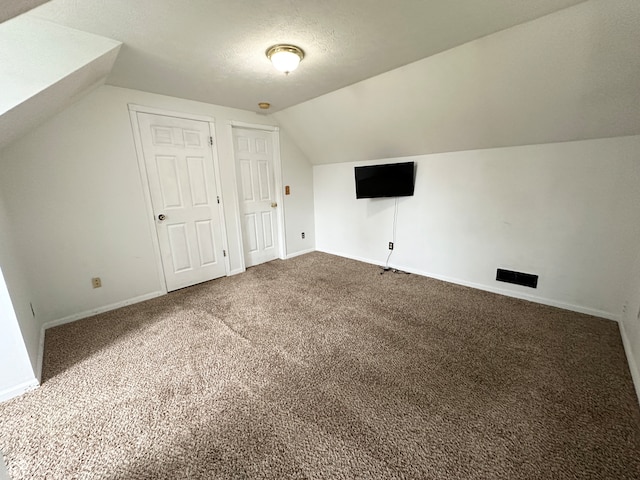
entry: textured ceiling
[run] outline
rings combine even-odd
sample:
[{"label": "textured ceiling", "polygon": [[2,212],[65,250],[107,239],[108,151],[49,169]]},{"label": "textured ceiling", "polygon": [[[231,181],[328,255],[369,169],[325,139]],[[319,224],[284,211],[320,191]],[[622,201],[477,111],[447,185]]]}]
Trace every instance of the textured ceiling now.
[{"label": "textured ceiling", "polygon": [[[277,111],[478,38],[579,3],[584,0],[455,0],[337,0],[315,1],[281,0],[193,0],[186,2],[171,0],[52,0],[28,14],[70,27],[111,38],[125,43],[106,83],[114,85],[249,110],[258,110],[256,103],[266,101],[272,104],[272,111]],[[286,76],[274,70],[263,53],[272,44],[285,42],[296,44],[305,50],[307,56],[298,70]]]},{"label": "textured ceiling", "polygon": [[592,139],[640,134],[640,0],[593,0],[468,43],[286,109],[274,115],[281,127],[293,138],[310,161],[316,164],[378,159],[433,153]]}]

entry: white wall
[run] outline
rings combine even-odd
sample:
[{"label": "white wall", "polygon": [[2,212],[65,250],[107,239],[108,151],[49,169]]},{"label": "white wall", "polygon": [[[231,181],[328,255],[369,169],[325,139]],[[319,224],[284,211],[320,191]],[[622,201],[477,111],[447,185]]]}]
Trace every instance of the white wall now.
[{"label": "white wall", "polygon": [[[637,397],[640,402],[640,221],[636,221],[632,238],[635,255],[629,255],[627,259],[630,270],[627,279],[622,288],[624,306],[621,321],[621,331],[625,345],[629,364],[636,388]],[[628,196],[630,203],[640,196],[640,153],[637,153],[633,171],[629,172],[629,180],[633,185],[633,190]],[[633,206],[637,212],[638,203]]]},{"label": "white wall", "polygon": [[468,43],[289,108],[275,114],[281,125],[287,128],[313,164],[364,160],[495,147],[539,144],[640,134],[640,56],[637,51],[640,44],[640,2],[636,0],[591,0]]},{"label": "white wall", "polygon": [[0,367],[0,402],[38,384],[35,375],[38,349],[39,333],[39,327],[31,312],[29,304],[30,294],[20,259],[10,232],[11,228],[8,223],[3,200],[0,194]]},{"label": "white wall", "polygon": [[[284,205],[286,221],[286,243],[289,256],[315,249],[315,231],[313,195],[313,170],[305,155],[293,141],[285,130],[280,130],[283,179],[283,186],[290,186],[290,195],[284,195]],[[300,237],[303,231],[305,234],[305,238]]]},{"label": "white wall", "polygon": [[[640,136],[427,155],[410,158],[417,162],[415,196],[399,199],[396,247],[391,258],[391,265],[402,269],[518,296],[530,296],[542,302],[613,318],[620,317],[623,300],[622,287],[637,249],[634,234],[640,220],[637,214],[640,193],[633,183],[633,174],[640,161]],[[355,199],[354,169],[361,162],[314,166],[316,249],[383,265],[388,253],[387,242],[392,240],[394,199]],[[506,268],[540,275],[538,289],[532,289],[495,281],[496,268]],[[383,163],[400,159],[388,159],[370,163]]]},{"label": "white wall", "polygon": [[632,264],[633,270],[623,290],[624,294],[625,308],[622,314],[621,323],[621,330],[631,373],[633,377],[636,389],[638,399],[640,402],[640,237],[637,244],[638,252]]},{"label": "white wall", "polygon": [[[104,85],[0,152],[0,187],[4,194],[10,224],[25,260],[24,271],[32,286],[31,296],[40,325],[130,300],[160,294],[159,277],[152,245],[152,232],[148,222],[127,105],[131,103],[182,112],[213,116],[215,120],[231,269],[241,269],[241,251],[237,225],[233,153],[230,120],[257,123],[274,123],[272,119],[249,112]],[[301,215],[313,216],[308,202],[288,205],[286,214],[295,218]],[[292,189],[307,188],[305,175],[293,174]],[[295,166],[297,159],[304,160],[300,155],[291,160],[284,154],[285,176],[290,168],[312,168]],[[92,289],[90,279],[96,275],[102,278],[103,288]],[[286,137],[282,142],[284,152],[290,151]]]}]

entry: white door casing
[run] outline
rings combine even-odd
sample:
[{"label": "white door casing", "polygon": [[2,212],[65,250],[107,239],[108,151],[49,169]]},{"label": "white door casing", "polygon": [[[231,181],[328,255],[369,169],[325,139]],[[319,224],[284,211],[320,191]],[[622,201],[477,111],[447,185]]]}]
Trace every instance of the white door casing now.
[{"label": "white door casing", "polygon": [[228,267],[224,257],[224,233],[212,146],[213,134],[208,123],[204,121],[141,112],[137,110],[136,114],[139,130],[139,136],[144,162],[167,290],[171,291],[226,275]]},{"label": "white door casing", "polygon": [[280,249],[280,238],[277,217],[278,201],[274,171],[274,151],[272,137],[274,132],[234,127],[233,132],[234,153],[235,158],[245,262],[246,268],[278,258]]}]

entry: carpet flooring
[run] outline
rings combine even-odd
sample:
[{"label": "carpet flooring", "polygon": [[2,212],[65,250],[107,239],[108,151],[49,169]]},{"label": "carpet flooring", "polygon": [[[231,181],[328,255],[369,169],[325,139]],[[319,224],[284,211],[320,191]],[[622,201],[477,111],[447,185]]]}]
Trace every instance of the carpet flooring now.
[{"label": "carpet flooring", "polygon": [[528,479],[640,479],[640,413],[616,323],[413,275],[381,273],[378,267],[317,252],[284,261],[278,260],[249,269],[246,273],[201,284],[165,296],[48,330],[45,344],[44,383],[39,389],[0,405],[0,446],[13,479]]}]

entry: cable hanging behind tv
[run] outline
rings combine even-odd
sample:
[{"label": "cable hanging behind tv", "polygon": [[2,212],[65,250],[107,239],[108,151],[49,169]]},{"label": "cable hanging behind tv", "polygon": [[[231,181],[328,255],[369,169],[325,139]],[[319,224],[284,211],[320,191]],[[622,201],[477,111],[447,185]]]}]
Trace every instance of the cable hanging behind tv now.
[{"label": "cable hanging behind tv", "polygon": [[356,198],[369,198],[390,197],[413,196],[414,192],[414,162],[405,162],[400,163],[354,167],[355,174]]}]

